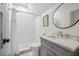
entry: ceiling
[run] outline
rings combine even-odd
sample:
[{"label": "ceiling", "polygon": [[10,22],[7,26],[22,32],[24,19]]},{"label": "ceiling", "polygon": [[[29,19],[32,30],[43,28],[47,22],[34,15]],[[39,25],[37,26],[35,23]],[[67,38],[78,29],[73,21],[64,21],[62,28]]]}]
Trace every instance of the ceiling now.
[{"label": "ceiling", "polygon": [[47,10],[55,5],[57,3],[14,3],[14,5],[25,7],[27,9],[31,12],[37,14],[41,14],[45,12]]}]

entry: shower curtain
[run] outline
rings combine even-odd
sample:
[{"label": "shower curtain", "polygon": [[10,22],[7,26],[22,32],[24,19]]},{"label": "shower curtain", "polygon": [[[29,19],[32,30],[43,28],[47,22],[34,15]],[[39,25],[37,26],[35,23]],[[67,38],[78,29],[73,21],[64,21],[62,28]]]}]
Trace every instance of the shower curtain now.
[{"label": "shower curtain", "polygon": [[30,46],[32,46],[34,42],[35,43],[39,40],[36,40],[36,38],[35,34],[36,36],[35,31],[35,20],[36,16],[24,13],[20,12],[16,12],[15,10],[12,10],[11,15],[11,27],[10,25],[11,29],[10,33],[11,41],[11,47],[10,45],[11,50],[10,48],[11,52],[10,50],[11,55],[15,55],[16,51],[20,48],[24,46],[28,47],[27,46],[27,45]]}]

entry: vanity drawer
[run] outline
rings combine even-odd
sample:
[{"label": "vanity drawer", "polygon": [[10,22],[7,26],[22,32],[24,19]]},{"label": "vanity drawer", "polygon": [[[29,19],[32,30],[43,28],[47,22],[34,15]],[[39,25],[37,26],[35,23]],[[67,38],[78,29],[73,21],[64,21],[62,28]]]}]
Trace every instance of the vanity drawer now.
[{"label": "vanity drawer", "polygon": [[48,48],[48,49],[56,55],[61,56],[68,56],[72,54],[73,53],[69,51],[53,43],[43,39],[41,40],[41,44]]}]

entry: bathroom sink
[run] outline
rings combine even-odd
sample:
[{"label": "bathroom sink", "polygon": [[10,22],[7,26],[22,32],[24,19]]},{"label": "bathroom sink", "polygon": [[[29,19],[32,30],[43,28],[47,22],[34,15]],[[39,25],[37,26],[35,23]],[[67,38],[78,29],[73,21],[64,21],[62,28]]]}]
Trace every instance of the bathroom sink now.
[{"label": "bathroom sink", "polygon": [[46,37],[53,38],[58,38],[55,36],[48,36]]},{"label": "bathroom sink", "polygon": [[61,40],[72,40],[79,41],[79,38],[74,37],[70,37],[66,38],[68,37],[64,37],[54,36],[45,36],[52,39]]},{"label": "bathroom sink", "polygon": [[57,39],[66,39],[66,37],[62,37],[56,36],[47,36],[48,38]]}]

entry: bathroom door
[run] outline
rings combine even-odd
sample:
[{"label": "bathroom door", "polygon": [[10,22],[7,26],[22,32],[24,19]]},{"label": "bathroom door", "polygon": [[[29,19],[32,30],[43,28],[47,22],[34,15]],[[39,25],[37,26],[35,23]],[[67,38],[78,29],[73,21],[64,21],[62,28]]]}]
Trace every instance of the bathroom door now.
[{"label": "bathroom door", "polygon": [[[8,19],[9,17],[8,17],[8,9],[6,8],[6,3],[2,3],[2,4],[0,3],[0,47],[2,47],[0,50],[0,56],[6,56],[9,55],[9,44],[8,43],[5,43],[4,45],[2,43],[4,43],[2,42],[4,38],[8,38],[8,33],[9,32],[8,29],[9,29],[9,25],[8,25],[9,23],[8,22],[9,22],[9,19]],[[3,47],[2,46],[3,46]]]},{"label": "bathroom door", "polygon": [[2,35],[2,13],[0,11],[0,50],[2,47],[2,37],[1,39]]}]

